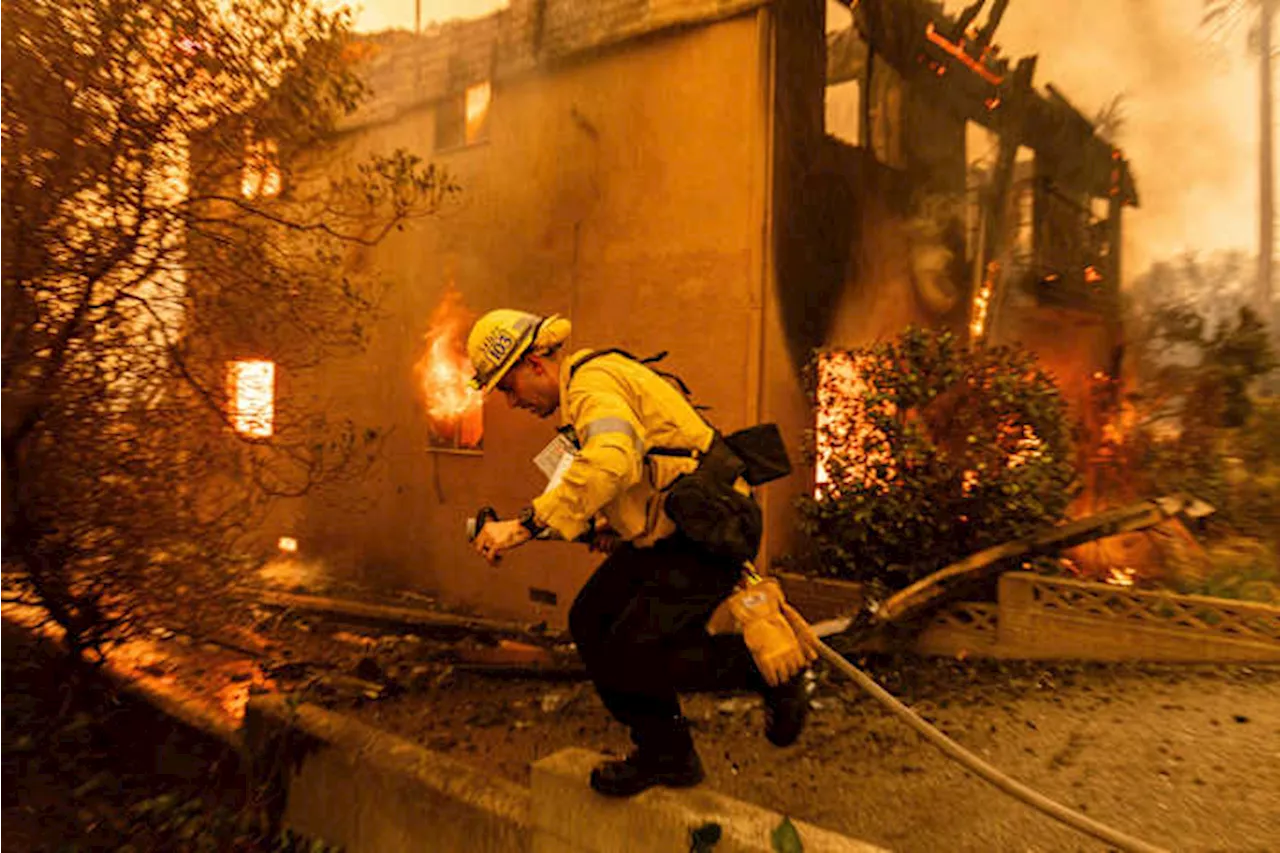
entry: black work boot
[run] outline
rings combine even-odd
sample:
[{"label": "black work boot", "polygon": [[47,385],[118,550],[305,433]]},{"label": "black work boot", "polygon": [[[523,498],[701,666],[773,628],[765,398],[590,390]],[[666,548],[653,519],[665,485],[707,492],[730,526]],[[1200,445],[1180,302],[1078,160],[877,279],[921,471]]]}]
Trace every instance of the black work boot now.
[{"label": "black work boot", "polygon": [[698,753],[692,749],[683,755],[672,755],[646,751],[637,747],[626,759],[607,761],[592,770],[589,783],[595,791],[608,796],[628,797],[639,793],[656,784],[674,788],[694,787],[703,780],[705,774]]},{"label": "black work boot", "polygon": [[662,785],[675,788],[691,787],[703,781],[704,770],[689,733],[688,722],[681,717],[676,717],[657,727],[641,731],[633,730],[632,737],[637,746],[627,758],[605,762],[593,770],[590,777],[590,786],[603,795],[622,797],[632,796],[654,785]]},{"label": "black work boot", "polygon": [[805,681],[805,670],[788,681],[774,687],[766,686],[762,692],[765,711],[765,736],[775,746],[784,747],[789,746],[797,740],[803,729],[809,709],[809,702]]}]

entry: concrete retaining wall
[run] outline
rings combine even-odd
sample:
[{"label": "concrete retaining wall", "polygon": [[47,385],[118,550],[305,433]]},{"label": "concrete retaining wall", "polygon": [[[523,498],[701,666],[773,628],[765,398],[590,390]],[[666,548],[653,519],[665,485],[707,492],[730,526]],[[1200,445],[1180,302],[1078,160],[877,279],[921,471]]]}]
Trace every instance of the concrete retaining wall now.
[{"label": "concrete retaining wall", "polygon": [[[594,794],[587,785],[589,769],[603,757],[583,749],[565,749],[533,765],[532,787],[528,789],[332,712],[274,695],[252,698],[246,714],[246,742],[258,776],[274,780],[283,810],[283,825],[305,836],[342,846],[346,853],[393,853],[413,851],[495,853],[511,851],[589,853],[656,853],[690,849],[691,832],[712,823],[721,826],[721,841],[714,846],[715,853],[772,853],[771,833],[783,822],[783,815],[724,796],[703,787],[680,791],[658,788],[624,801]],[[869,853],[880,848],[798,821],[793,823],[807,853]]]},{"label": "concrete retaining wall", "polygon": [[[534,764],[532,782],[533,853],[667,853],[692,849],[691,833],[712,823],[720,828],[720,840],[711,848],[716,853],[773,853],[772,836],[784,819],[780,814],[721,795],[704,787],[682,790],[655,788],[628,800],[606,798],[592,792],[586,783],[590,769],[602,759],[601,755],[582,749],[565,749]],[[870,853],[883,849],[797,820],[792,823],[806,853]]]},{"label": "concrete retaining wall", "polygon": [[959,603],[942,610],[918,638],[917,651],[930,654],[974,654],[1001,658],[1216,663],[1243,662],[1280,662],[1280,608],[1259,603],[1135,590],[1111,585],[1013,572],[1000,576],[997,604]]},{"label": "concrete retaining wall", "polygon": [[527,789],[338,714],[305,704],[291,705],[284,697],[273,695],[251,699],[246,712],[246,739],[258,777],[274,780],[283,799],[283,825],[306,836],[342,846],[346,853],[395,853],[399,851],[522,851],[530,849],[529,827],[530,793]]}]

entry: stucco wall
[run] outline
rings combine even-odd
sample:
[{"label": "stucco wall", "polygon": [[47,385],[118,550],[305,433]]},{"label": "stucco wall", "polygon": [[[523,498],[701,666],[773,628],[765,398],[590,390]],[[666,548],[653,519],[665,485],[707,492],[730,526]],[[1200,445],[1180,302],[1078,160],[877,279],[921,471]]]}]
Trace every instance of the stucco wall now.
[{"label": "stucco wall", "polygon": [[[595,562],[580,546],[540,543],[521,549],[493,569],[471,553],[463,535],[463,520],[482,503],[511,515],[544,485],[531,460],[558,426],[509,409],[499,397],[486,404],[483,454],[461,455],[427,450],[427,425],[413,373],[430,316],[452,281],[474,313],[502,306],[565,314],[575,323],[570,346],[620,346],[641,354],[670,349],[669,367],[683,376],[719,426],[730,430],[746,424],[752,414],[759,351],[766,147],[761,38],[762,11],[717,23],[655,36],[550,69],[494,82],[487,143],[434,153],[434,111],[428,104],[374,128],[352,131],[343,148],[349,159],[404,147],[450,170],[463,192],[435,219],[414,223],[360,260],[384,270],[392,280],[368,353],[325,371],[322,384],[306,391],[333,414],[346,414],[387,434],[378,464],[349,494],[298,501],[274,522],[300,539],[304,555],[320,559],[330,572],[376,584],[428,589],[495,614],[563,622],[568,602]],[[530,586],[557,592],[559,604],[550,608],[530,604]]]}]

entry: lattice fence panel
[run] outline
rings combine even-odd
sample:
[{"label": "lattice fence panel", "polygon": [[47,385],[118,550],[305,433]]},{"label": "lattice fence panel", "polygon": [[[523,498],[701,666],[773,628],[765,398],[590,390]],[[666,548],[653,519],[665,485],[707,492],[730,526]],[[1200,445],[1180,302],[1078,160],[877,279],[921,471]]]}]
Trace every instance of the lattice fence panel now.
[{"label": "lattice fence panel", "polygon": [[993,603],[971,602],[957,602],[940,611],[933,619],[931,627],[957,628],[988,635],[993,642],[998,628],[998,605]]},{"label": "lattice fence panel", "polygon": [[1185,629],[1236,638],[1280,643],[1280,608],[1267,605],[1177,594],[1131,590],[1108,585],[1057,579],[1037,578],[1032,581],[1033,602],[1044,610],[1066,615],[1083,615],[1107,617],[1159,628]]}]

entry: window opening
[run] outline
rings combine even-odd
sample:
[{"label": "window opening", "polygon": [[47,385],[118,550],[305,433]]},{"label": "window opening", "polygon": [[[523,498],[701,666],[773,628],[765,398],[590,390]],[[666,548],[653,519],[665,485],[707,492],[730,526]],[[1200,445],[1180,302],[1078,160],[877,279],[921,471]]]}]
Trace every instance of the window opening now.
[{"label": "window opening", "polygon": [[265,139],[257,140],[250,138],[246,141],[242,171],[241,192],[246,199],[267,198],[277,197],[281,193],[283,180],[279,164],[278,143],[273,139]]},{"label": "window opening", "polygon": [[230,419],[235,430],[244,435],[257,438],[270,437],[273,433],[275,364],[266,360],[240,360],[229,363],[228,373],[228,398],[230,405]]}]

